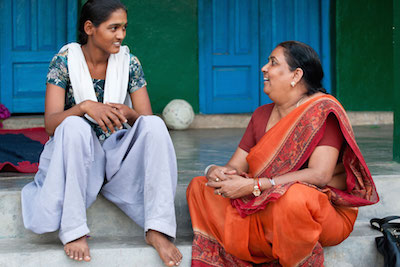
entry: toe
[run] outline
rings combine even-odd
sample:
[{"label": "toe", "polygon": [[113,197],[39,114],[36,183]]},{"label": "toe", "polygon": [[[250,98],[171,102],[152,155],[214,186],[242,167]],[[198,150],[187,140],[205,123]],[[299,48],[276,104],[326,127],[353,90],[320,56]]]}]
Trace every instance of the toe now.
[{"label": "toe", "polygon": [[78,260],[78,253],[79,252],[75,251],[73,253],[73,258],[74,260]]},{"label": "toe", "polygon": [[179,258],[177,254],[175,252],[173,256],[174,257],[172,257],[175,263],[179,262]]},{"label": "toe", "polygon": [[180,262],[182,260],[182,256],[179,250],[178,249],[174,255],[175,262]]},{"label": "toe", "polygon": [[83,260],[83,251],[79,251],[78,254],[78,260],[81,261]]},{"label": "toe", "polygon": [[83,256],[85,261],[90,261],[91,260],[90,253],[89,249],[85,249]]},{"label": "toe", "polygon": [[74,259],[75,255],[73,254],[75,253],[72,249],[70,252],[70,258],[73,259]]}]

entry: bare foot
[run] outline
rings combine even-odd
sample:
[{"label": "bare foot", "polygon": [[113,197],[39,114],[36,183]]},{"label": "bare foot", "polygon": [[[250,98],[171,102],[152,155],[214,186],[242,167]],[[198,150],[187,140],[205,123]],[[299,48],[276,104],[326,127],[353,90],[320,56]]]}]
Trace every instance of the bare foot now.
[{"label": "bare foot", "polygon": [[146,233],[146,242],[150,245],[154,247],[157,251],[161,259],[167,267],[168,266],[177,266],[181,263],[182,257],[182,255],[178,249],[167,237],[167,236],[157,231],[152,230],[148,230]]},{"label": "bare foot", "polygon": [[89,249],[86,239],[87,239],[86,235],[79,238],[66,244],[64,247],[67,256],[68,256],[72,259],[79,261],[83,261],[81,260],[87,261],[87,262],[91,260]]}]

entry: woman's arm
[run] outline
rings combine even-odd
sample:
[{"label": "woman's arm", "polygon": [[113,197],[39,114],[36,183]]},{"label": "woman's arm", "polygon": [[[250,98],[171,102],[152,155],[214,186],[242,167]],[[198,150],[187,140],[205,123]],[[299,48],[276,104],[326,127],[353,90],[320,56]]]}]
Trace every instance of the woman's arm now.
[{"label": "woman's arm", "polygon": [[225,175],[240,174],[243,172],[247,172],[248,168],[248,165],[246,159],[248,153],[239,147],[238,147],[235,152],[231,158],[225,166],[221,166],[213,165],[212,167],[208,169],[207,173],[205,173],[207,179],[213,181],[218,180],[223,181],[229,178]]},{"label": "woman's arm", "polygon": [[273,178],[276,185],[277,184],[284,184],[293,181],[298,181],[313,184],[319,187],[322,187],[328,184],[332,179],[337,162],[339,154],[339,150],[336,148],[331,146],[322,146],[317,146],[309,158],[308,167],[298,171],[292,172],[276,177],[260,178],[261,191],[272,187],[272,185],[268,178]]},{"label": "woman's arm", "polygon": [[46,131],[50,136],[54,135],[55,130],[60,123],[68,116],[74,115],[79,116],[83,116],[83,112],[80,104],[76,105],[68,110],[64,111],[65,97],[65,89],[53,84],[47,83],[46,89],[45,102],[45,115],[44,113],[45,127]]},{"label": "woman's arm", "polygon": [[[321,187],[327,185],[332,179],[339,154],[339,152],[336,148],[329,146],[317,146],[309,159],[309,163],[307,168],[297,171],[288,173],[277,177],[273,177],[276,184],[282,184],[294,181],[306,182]],[[254,179],[247,179],[235,174],[228,174],[224,180],[216,182],[214,178],[206,184],[209,186],[215,188],[215,194],[219,193],[226,197],[234,199],[248,195],[252,193],[254,186]],[[262,191],[270,188],[273,186],[268,178],[260,178],[259,183]]]},{"label": "woman's arm", "polygon": [[240,174],[248,171],[248,164],[246,158],[249,153],[238,147],[235,152],[231,158],[225,166],[215,166],[211,167],[206,175],[208,181],[207,185],[211,187],[215,188],[215,194],[221,194],[225,197],[232,198],[232,199],[241,197],[247,195],[251,194],[253,187],[253,179],[243,178]]},{"label": "woman's arm", "polygon": [[50,136],[54,135],[55,130],[58,126],[66,117],[75,115],[76,116],[82,116],[86,113],[94,119],[105,132],[107,132],[107,126],[114,133],[114,127],[122,128],[121,122],[127,121],[126,120],[125,116],[112,107],[96,102],[88,100],[82,102],[64,111],[65,97],[65,89],[53,84],[47,83],[45,101],[45,127],[46,131]]},{"label": "woman's arm", "polygon": [[130,94],[133,107],[134,114],[132,118],[128,118],[129,123],[132,125],[140,115],[151,115],[153,114],[150,101],[147,90],[146,86],[143,87]]}]

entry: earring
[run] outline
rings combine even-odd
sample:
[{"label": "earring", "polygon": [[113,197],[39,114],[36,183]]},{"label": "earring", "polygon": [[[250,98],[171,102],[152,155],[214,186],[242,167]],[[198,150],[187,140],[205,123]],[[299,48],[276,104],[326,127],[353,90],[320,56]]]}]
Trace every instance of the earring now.
[{"label": "earring", "polygon": [[293,81],[290,83],[292,87],[294,87],[296,83]]}]

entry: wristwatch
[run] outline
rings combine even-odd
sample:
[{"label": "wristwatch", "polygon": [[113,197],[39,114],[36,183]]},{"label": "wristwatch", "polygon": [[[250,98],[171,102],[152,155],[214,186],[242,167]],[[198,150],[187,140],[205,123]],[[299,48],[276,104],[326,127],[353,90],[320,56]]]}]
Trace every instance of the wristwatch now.
[{"label": "wristwatch", "polygon": [[258,183],[257,179],[254,179],[254,184],[252,194],[257,197],[260,196],[261,192],[261,190],[258,184]]}]

